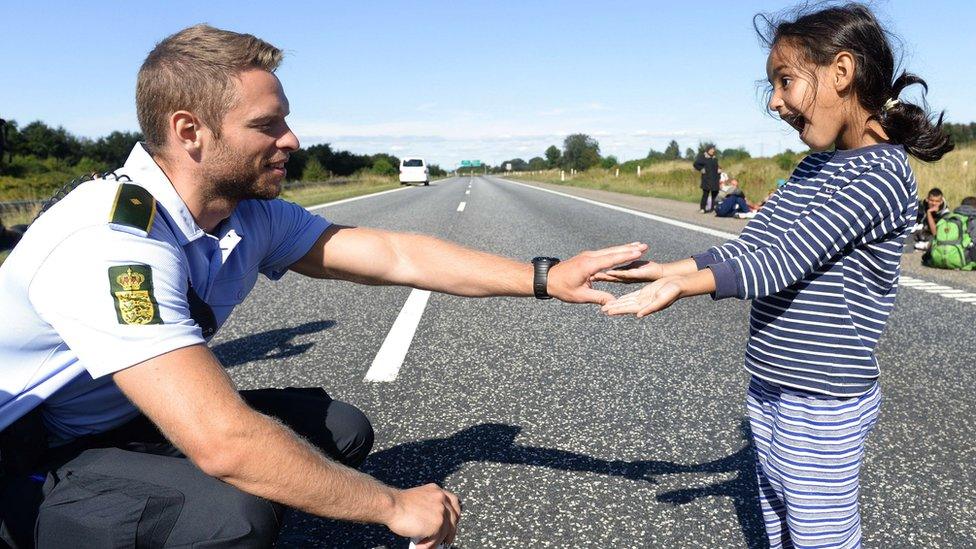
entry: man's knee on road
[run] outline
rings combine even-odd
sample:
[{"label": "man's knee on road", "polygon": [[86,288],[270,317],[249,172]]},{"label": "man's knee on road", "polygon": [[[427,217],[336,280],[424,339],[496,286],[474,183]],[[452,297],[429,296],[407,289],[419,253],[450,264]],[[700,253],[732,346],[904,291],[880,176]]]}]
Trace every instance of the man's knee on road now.
[{"label": "man's knee on road", "polygon": [[374,443],[374,431],[369,420],[363,412],[354,406],[338,401],[333,401],[326,419],[326,424],[333,436],[335,442],[338,460],[348,466],[358,468],[365,460],[371,450]]},{"label": "man's knee on road", "polygon": [[374,443],[374,433],[369,420],[362,411],[350,404],[333,399],[320,387],[298,388],[290,387],[282,389],[262,389],[242,391],[241,394],[248,403],[258,411],[277,418],[322,451],[334,459],[348,466],[357,467],[365,460]]}]

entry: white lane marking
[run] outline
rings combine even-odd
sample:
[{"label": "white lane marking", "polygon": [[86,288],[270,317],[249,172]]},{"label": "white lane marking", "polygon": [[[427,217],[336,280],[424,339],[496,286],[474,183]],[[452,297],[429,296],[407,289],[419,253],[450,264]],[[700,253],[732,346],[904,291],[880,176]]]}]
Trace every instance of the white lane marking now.
[{"label": "white lane marking", "polygon": [[363,381],[372,382],[390,382],[396,379],[414,336],[430,295],[431,291],[414,289],[412,290],[365,376]]},{"label": "white lane marking", "polygon": [[899,285],[909,288],[939,295],[941,297],[958,301],[964,303],[976,304],[976,294],[957,289],[947,286],[934,283],[908,276],[902,275],[899,280]]},{"label": "white lane marking", "polygon": [[[738,235],[647,213],[572,195],[501,178],[494,178],[498,180],[532,189],[557,195],[590,204],[633,215],[698,232],[726,239],[735,239]],[[953,299],[965,303],[971,303],[976,304],[976,295],[925,280],[903,275],[899,278],[899,286],[935,293],[947,299]]]},{"label": "white lane marking", "polygon": [[465,191],[465,195],[469,195],[470,193],[470,189],[469,189]]},{"label": "white lane marking", "polygon": [[458,212],[463,212],[465,208],[466,204],[466,202],[461,201],[457,209]]},{"label": "white lane marking", "polygon": [[548,189],[533,186],[505,179],[498,178],[499,180],[536,190],[550,193],[621,212],[649,219],[663,223],[699,232],[726,239],[736,239],[738,235],[705,227],[631,209],[580,197]]}]

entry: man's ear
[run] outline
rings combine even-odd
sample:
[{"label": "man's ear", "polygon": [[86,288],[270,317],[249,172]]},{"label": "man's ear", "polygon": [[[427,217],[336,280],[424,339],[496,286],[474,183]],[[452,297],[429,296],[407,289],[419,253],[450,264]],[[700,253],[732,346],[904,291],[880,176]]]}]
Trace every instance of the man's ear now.
[{"label": "man's ear", "polygon": [[835,57],[831,66],[831,75],[832,83],[836,91],[840,96],[850,91],[853,81],[854,73],[857,68],[854,56],[849,51],[841,51]]},{"label": "man's ear", "polygon": [[202,145],[201,140],[205,128],[198,118],[188,111],[175,111],[170,118],[170,127],[174,140],[179,147],[194,156],[199,153]]}]

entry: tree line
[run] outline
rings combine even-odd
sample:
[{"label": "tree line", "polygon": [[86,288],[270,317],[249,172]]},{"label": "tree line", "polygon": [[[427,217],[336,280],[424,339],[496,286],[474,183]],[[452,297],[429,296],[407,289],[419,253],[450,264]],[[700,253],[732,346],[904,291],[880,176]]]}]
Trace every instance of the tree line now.
[{"label": "tree line", "polygon": [[[620,163],[615,155],[601,156],[599,142],[589,135],[580,133],[571,135],[565,138],[561,149],[555,145],[549,146],[541,156],[534,157],[527,161],[521,158],[507,160],[491,168],[492,172],[514,171],[536,171],[550,169],[558,169],[583,171],[596,166],[608,169],[619,167],[625,171],[636,170],[636,166],[675,160],[694,160],[695,156],[715,145],[711,142],[699,142],[697,149],[687,148],[683,158],[677,140],[671,140],[663,152],[651,148],[645,158]],[[742,147],[719,150],[721,156],[729,160],[737,160],[750,158],[750,154]]]},{"label": "tree line", "polygon": [[[692,161],[701,152],[716,145],[711,141],[699,142],[697,148],[686,147],[683,156],[677,140],[671,140],[664,150],[660,151],[650,148],[645,158],[620,163],[614,155],[601,156],[598,140],[584,134],[574,134],[565,138],[562,148],[552,145],[545,150],[542,156],[536,156],[527,161],[521,158],[513,158],[490,168],[493,173],[508,171],[536,171],[551,169],[558,169],[582,171],[597,166],[607,169],[618,167],[625,171],[635,171],[638,165],[645,166],[650,163],[680,160]],[[944,123],[943,127],[957,145],[976,141],[976,122],[967,124]],[[750,153],[743,147],[720,149],[716,147],[718,155],[726,161],[738,161],[751,158]],[[788,167],[795,163],[795,157],[799,154],[789,149],[772,157],[779,164]]]},{"label": "tree line", "polygon": [[[144,138],[140,132],[115,131],[106,136],[94,139],[75,136],[61,127],[51,127],[41,121],[34,121],[21,128],[15,120],[9,120],[0,129],[0,175],[24,178],[40,174],[70,172],[76,177],[96,171],[101,172],[111,170],[121,166],[136,143]],[[383,153],[368,155],[333,149],[329,144],[319,144],[292,152],[287,166],[289,180],[321,181],[333,176],[344,177],[364,172],[387,176],[398,174],[399,158],[390,154]],[[430,165],[431,176],[443,175],[444,171],[436,165]]]}]

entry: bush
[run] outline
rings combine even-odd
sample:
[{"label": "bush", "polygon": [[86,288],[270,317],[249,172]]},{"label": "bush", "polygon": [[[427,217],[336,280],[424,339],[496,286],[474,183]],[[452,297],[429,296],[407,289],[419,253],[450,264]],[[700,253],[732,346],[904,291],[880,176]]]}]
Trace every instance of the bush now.
[{"label": "bush", "polygon": [[397,169],[385,158],[378,158],[373,164],[371,170],[373,174],[384,176],[391,176],[397,174]]},{"label": "bush", "polygon": [[796,153],[789,149],[788,149],[782,153],[775,155],[773,159],[777,166],[782,170],[790,172],[795,168],[799,161],[804,155],[802,154]]},{"label": "bush", "polygon": [[329,173],[324,169],[322,165],[316,157],[312,156],[306,162],[302,175],[302,181],[309,181],[314,182],[319,181],[323,181],[329,178]]}]

